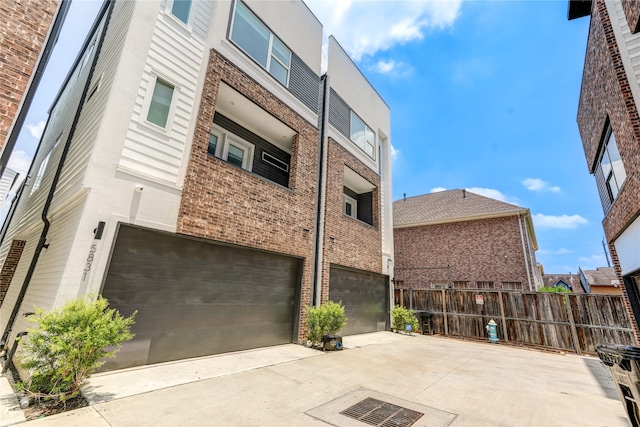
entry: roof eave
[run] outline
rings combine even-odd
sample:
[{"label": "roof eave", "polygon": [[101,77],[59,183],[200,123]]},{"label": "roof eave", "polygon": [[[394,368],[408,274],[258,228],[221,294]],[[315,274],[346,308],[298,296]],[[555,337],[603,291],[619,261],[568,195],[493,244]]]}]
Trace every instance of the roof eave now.
[{"label": "roof eave", "polygon": [[568,5],[568,20],[571,20],[591,15],[592,0],[569,0]]},{"label": "roof eave", "polygon": [[413,223],[399,224],[394,224],[393,228],[407,228],[431,225],[436,225],[441,224],[462,222],[486,219],[490,219],[504,217],[515,216],[523,214],[528,214],[528,209],[524,209],[515,211],[507,212],[503,212],[491,214],[486,214],[471,216],[456,218],[452,218],[437,220]]}]

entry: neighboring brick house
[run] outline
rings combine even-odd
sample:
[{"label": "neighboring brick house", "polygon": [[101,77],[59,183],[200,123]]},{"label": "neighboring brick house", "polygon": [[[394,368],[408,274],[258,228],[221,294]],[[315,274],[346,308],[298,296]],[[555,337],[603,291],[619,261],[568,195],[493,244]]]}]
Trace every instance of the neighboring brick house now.
[{"label": "neighboring brick house", "polygon": [[56,40],[71,0],[1,0],[0,5],[0,73],[0,147],[6,147],[0,159],[0,176],[4,170],[29,105]]},{"label": "neighboring brick house", "polygon": [[578,273],[581,286],[585,289],[587,293],[596,294],[621,294],[622,292],[619,281],[616,275],[615,269],[612,267],[600,267],[595,270],[584,270],[580,268]]},{"label": "neighboring brick house", "polygon": [[575,293],[585,293],[585,291],[581,285],[579,275],[570,273],[568,274],[543,274],[542,279],[542,287],[551,287],[560,286]]},{"label": "neighboring brick house", "polygon": [[533,291],[542,286],[542,280],[535,256],[537,245],[534,229],[529,209],[475,194],[465,190],[455,189],[398,200],[393,203],[395,262],[395,283],[397,287],[422,288],[487,289]]},{"label": "neighboring brick house", "polygon": [[640,15],[640,2],[627,0],[569,1],[569,19],[591,16],[590,24],[578,111],[577,120],[589,172],[594,175],[604,212],[603,226],[616,273],[623,284],[623,293],[626,307],[633,319],[632,323],[636,340],[640,340],[640,118],[638,108],[640,97],[639,75],[640,59],[636,52],[640,37],[638,22]]},{"label": "neighboring brick house", "polygon": [[329,37],[327,73],[321,76],[322,25],[302,1],[275,2],[194,0],[128,1],[106,2],[53,106],[31,173],[0,245],[0,283],[9,286],[0,310],[3,344],[11,345],[16,333],[28,327],[20,311],[59,306],[72,297],[100,293],[125,315],[136,309],[135,338],[123,347],[109,369],[300,341],[305,337],[305,309],[328,299],[342,300],[349,321],[344,334],[376,331],[387,327],[393,249],[390,192],[390,109],[334,39]]}]

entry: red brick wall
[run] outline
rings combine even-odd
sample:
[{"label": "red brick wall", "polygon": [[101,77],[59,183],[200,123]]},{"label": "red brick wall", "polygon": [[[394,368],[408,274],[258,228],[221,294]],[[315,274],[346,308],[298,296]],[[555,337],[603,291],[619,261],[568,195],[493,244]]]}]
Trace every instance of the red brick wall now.
[{"label": "red brick wall", "polygon": [[[640,167],[638,161],[640,157],[640,116],[631,91],[630,81],[626,75],[610,18],[604,0],[595,0],[593,5],[578,113],[578,124],[589,169],[591,173],[597,165],[606,118],[609,118],[625,168],[627,178],[617,198],[603,221],[603,225],[618,278],[622,282],[621,271],[615,247],[611,243],[640,212]],[[623,4],[627,20],[633,20],[636,13],[640,13],[638,4]],[[625,306],[630,318],[634,319],[627,293],[623,290]],[[637,320],[632,322],[636,341],[640,336]]]},{"label": "red brick wall", "polygon": [[14,240],[11,245],[0,272],[0,307],[1,307],[14,275],[17,266],[25,246],[25,241],[19,240]]},{"label": "red brick wall", "polygon": [[[403,281],[402,287],[425,288],[430,287],[431,282],[466,281],[473,283],[477,281],[485,281],[494,282],[495,289],[501,289],[501,282],[521,282],[524,288],[528,289],[527,273],[517,215],[507,217],[394,229],[395,263],[395,279]],[[448,263],[450,268],[445,268]]]},{"label": "red brick wall", "polygon": [[0,104],[0,146],[4,144],[38,59],[58,4],[58,0],[0,0],[0,7]]},{"label": "red brick wall", "polygon": [[587,49],[578,114],[578,124],[588,165],[591,173],[598,165],[601,143],[607,116],[609,118],[626,171],[627,178],[617,198],[603,222],[604,229],[608,241],[613,241],[634,218],[640,211],[640,170],[637,163],[640,158],[640,116],[631,92],[630,84],[625,72],[604,0],[597,0],[593,6],[590,31]]},{"label": "red brick wall", "polygon": [[[382,274],[382,243],[380,219],[381,208],[379,195],[380,181],[380,176],[364,164],[333,139],[328,138],[326,194],[323,247],[323,276],[321,297],[323,301],[328,300],[329,284],[329,274],[330,264],[335,264],[361,270],[369,271]],[[343,214],[343,205],[344,169],[345,165],[375,186],[373,193],[373,226]]]},{"label": "red brick wall", "polygon": [[628,25],[632,33],[636,33],[640,29],[638,26],[640,19],[640,1],[636,0],[622,0],[622,5]]},{"label": "red brick wall", "polygon": [[[307,121],[217,52],[212,50],[210,55],[183,192],[177,225],[177,232],[186,234],[304,258],[301,297],[302,314],[310,302],[315,216],[315,193],[318,165],[319,130]],[[221,80],[226,83],[297,132],[293,142],[290,172],[290,189],[285,188],[207,154],[209,134],[215,110],[217,94]],[[304,318],[300,326],[300,337],[305,335]]]}]

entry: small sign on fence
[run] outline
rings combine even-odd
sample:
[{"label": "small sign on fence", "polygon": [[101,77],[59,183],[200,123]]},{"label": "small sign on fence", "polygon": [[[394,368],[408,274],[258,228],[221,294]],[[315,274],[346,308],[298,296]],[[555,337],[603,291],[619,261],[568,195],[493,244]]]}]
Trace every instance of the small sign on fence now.
[{"label": "small sign on fence", "polygon": [[484,305],[484,299],[483,295],[475,295],[475,298],[476,304],[480,305]]}]

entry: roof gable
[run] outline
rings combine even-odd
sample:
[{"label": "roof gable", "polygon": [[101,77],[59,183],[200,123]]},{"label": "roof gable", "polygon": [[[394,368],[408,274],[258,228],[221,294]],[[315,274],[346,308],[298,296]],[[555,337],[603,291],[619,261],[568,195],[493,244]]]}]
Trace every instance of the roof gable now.
[{"label": "roof gable", "polygon": [[414,225],[426,225],[432,223],[440,223],[453,222],[494,217],[509,216],[529,211],[525,208],[473,193],[466,190],[457,189],[444,191],[398,200],[393,203],[394,227],[398,227]]}]

